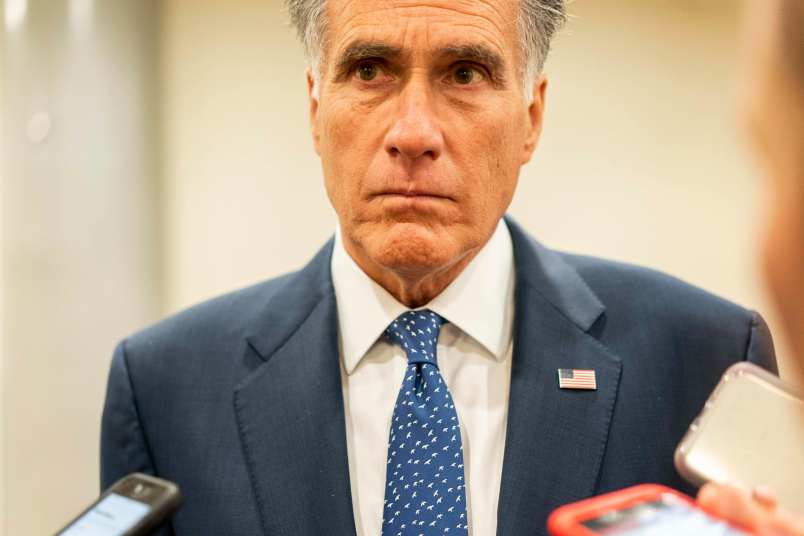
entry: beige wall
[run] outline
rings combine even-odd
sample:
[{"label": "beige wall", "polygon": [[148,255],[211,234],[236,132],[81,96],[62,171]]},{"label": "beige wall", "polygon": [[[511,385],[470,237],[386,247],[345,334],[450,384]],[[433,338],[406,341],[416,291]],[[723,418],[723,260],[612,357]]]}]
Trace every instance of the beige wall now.
[{"label": "beige wall", "polygon": [[[46,534],[96,494],[98,421],[111,348],[116,340],[142,325],[199,300],[299,267],[332,232],[336,220],[323,191],[320,168],[308,135],[303,58],[278,0],[121,0],[100,3],[104,22],[79,43],[66,38],[67,10],[74,0],[30,0],[32,18],[41,21],[26,36],[3,39],[8,87],[2,101],[9,160],[0,187],[3,215],[2,312],[0,479],[6,498],[0,524],[10,534]],[[730,1],[670,0],[574,0],[574,19],[558,42],[549,68],[550,84],[545,134],[535,160],[525,168],[511,214],[549,246],[652,265],[746,305],[767,311],[756,277],[753,243],[757,233],[757,182],[735,134],[730,91],[736,38],[736,4]],[[32,113],[44,109],[53,112],[53,134],[43,145],[31,146],[21,136]],[[76,145],[68,141],[75,132],[91,132]]]},{"label": "beige wall", "polygon": [[164,47],[162,52],[165,227],[166,305],[171,311],[226,290],[287,271],[301,265],[333,231],[335,219],[324,193],[319,166],[308,137],[303,56],[288,26],[279,0],[244,0],[221,2],[216,0],[164,1]]},{"label": "beige wall", "polygon": [[[4,106],[5,68],[5,48],[0,46],[0,207],[3,207],[4,199],[3,178],[6,174],[5,143],[5,119]],[[0,259],[0,423],[4,423],[6,418],[5,405],[5,377],[4,370],[5,366],[4,315],[4,297],[3,293],[4,283],[3,264]],[[6,515],[5,494],[6,481],[4,468],[6,461],[5,450],[4,427],[0,424],[0,520],[5,519]],[[5,227],[2,216],[0,214],[0,244],[5,243]],[[5,24],[0,24],[0,43],[5,43]],[[4,523],[0,521],[0,536],[5,533]],[[0,0],[0,12],[3,12],[5,8],[3,0]]]}]

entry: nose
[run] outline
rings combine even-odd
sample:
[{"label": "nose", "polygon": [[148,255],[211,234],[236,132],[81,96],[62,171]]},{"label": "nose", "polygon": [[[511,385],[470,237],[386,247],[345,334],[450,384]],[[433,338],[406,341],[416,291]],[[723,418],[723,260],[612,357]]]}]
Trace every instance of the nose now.
[{"label": "nose", "polygon": [[385,148],[392,158],[400,158],[408,162],[413,162],[420,158],[437,159],[443,151],[444,141],[441,129],[439,128],[431,96],[427,88],[420,85],[411,85],[403,90],[398,96],[400,100],[394,121],[385,138]]}]

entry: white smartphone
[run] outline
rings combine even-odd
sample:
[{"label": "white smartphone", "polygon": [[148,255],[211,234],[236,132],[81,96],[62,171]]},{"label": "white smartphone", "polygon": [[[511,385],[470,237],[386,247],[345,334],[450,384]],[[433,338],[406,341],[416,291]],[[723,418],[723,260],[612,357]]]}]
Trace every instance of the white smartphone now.
[{"label": "white smartphone", "polygon": [[785,384],[776,376],[753,364],[742,362],[729,368],[678,446],[675,453],[675,465],[681,475],[696,486],[709,481],[731,484],[748,489],[761,485],[770,486],[778,496],[782,506],[796,512],[804,512],[804,400],[800,394]]},{"label": "white smartphone", "polygon": [[132,473],[117,482],[103,493],[99,499],[80,514],[55,536],[145,536],[149,535],[172,516],[181,504],[181,495],[177,486],[171,482],[144,474]]}]

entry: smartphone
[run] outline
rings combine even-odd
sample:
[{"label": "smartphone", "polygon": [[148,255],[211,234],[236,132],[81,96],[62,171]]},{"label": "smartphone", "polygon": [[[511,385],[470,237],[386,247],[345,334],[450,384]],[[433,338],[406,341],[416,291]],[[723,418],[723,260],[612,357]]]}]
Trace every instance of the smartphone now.
[{"label": "smartphone", "polygon": [[761,485],[770,486],[778,496],[780,504],[791,511],[804,511],[804,399],[776,376],[750,363],[743,362],[729,367],[698,417],[691,425],[675,451],[675,465],[681,475],[696,486],[709,481],[727,483],[748,489]]},{"label": "smartphone", "polygon": [[746,536],[748,533],[708,513],[695,504],[691,499],[672,489],[657,484],[643,484],[560,507],[548,517],[548,531],[553,536],[670,536],[686,535],[707,536]]},{"label": "smartphone", "polygon": [[118,481],[103,493],[97,500],[55,536],[144,536],[149,535],[172,516],[180,506],[181,496],[179,489],[174,483],[148,475],[137,473],[132,473]]}]

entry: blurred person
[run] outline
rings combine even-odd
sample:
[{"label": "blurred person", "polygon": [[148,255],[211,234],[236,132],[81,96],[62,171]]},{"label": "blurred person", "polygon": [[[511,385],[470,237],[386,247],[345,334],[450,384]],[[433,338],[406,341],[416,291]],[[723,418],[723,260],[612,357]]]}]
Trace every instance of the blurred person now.
[{"label": "blurred person", "polygon": [[310,57],[308,84],[311,129],[327,192],[340,223],[335,235],[304,269],[195,306],[125,339],[114,352],[102,425],[102,486],[134,470],[153,473],[179,483],[186,500],[166,534],[366,535],[451,534],[544,535],[547,514],[558,505],[647,480],[690,490],[672,468],[673,450],[725,369],[740,358],[776,370],[770,334],[761,316],[670,277],[643,268],[554,251],[539,244],[506,215],[522,166],[532,157],[541,133],[547,81],[541,70],[553,35],[566,15],[562,0],[427,0],[291,0],[288,8]]},{"label": "blurred person", "polygon": [[[762,259],[767,286],[778,308],[781,321],[791,348],[800,385],[804,385],[804,2],[800,0],[751,0],[746,3],[745,74],[743,112],[755,151],[767,176],[768,203]],[[761,534],[804,536],[804,512],[791,513],[779,508],[771,490],[759,489],[749,493],[727,486],[709,484],[700,491],[699,501],[705,506]]]}]

